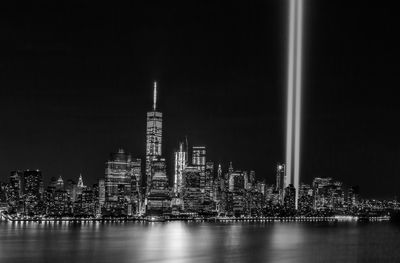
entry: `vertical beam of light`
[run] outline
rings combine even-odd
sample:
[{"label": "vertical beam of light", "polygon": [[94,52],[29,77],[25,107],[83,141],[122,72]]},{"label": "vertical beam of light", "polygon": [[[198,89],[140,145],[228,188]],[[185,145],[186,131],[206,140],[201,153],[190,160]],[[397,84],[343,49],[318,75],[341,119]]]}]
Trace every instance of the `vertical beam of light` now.
[{"label": "vertical beam of light", "polygon": [[302,49],[303,27],[303,0],[297,0],[296,13],[296,53],[296,66],[295,89],[295,117],[294,154],[294,186],[296,190],[296,200],[295,204],[297,210],[298,204],[299,183],[300,169],[300,145],[301,123],[301,101],[302,79]]},{"label": "vertical beam of light", "polygon": [[288,65],[287,88],[287,108],[286,143],[286,174],[285,187],[292,183],[291,170],[292,172],[292,149],[293,127],[293,104],[294,82],[294,55],[295,33],[295,0],[289,0],[289,32],[288,55]]}]

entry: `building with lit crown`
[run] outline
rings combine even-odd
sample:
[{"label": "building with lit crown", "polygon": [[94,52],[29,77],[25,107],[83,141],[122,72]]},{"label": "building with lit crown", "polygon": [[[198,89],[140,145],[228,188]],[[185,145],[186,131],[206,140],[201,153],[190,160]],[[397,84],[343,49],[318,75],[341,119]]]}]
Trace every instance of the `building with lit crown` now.
[{"label": "building with lit crown", "polygon": [[183,143],[180,143],[179,148],[179,150],[175,152],[175,156],[174,177],[174,192],[177,197],[181,194],[182,186],[182,179],[183,171],[186,167],[188,164],[188,154],[187,150],[184,146]]},{"label": "building with lit crown", "polygon": [[140,175],[141,159],[133,159],[130,154],[126,153],[123,149],[119,149],[119,151],[110,155],[110,159],[106,162],[104,183],[105,187],[105,202],[114,202],[118,201],[118,197],[122,195],[129,201],[130,201],[132,190],[139,191],[139,189],[132,189],[132,181],[135,181],[134,186],[139,185],[141,174]]},{"label": "building with lit crown", "polygon": [[160,157],[162,154],[162,120],[163,116],[162,113],[157,111],[157,84],[158,83],[154,82],[153,105],[152,111],[147,112],[146,141],[146,169],[145,173],[146,177],[145,182],[147,187],[146,190],[147,195],[149,190],[149,186],[151,183],[151,164],[152,160],[156,157]]}]

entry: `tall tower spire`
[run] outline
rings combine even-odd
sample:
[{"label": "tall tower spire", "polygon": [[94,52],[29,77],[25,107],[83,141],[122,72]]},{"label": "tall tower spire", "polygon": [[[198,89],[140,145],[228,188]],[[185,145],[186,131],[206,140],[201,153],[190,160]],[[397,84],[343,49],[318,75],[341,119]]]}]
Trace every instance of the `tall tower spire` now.
[{"label": "tall tower spire", "polygon": [[153,98],[153,111],[157,110],[156,109],[157,95],[157,83],[158,82],[154,81],[154,85]]},{"label": "tall tower spire", "polygon": [[152,169],[152,161],[156,158],[160,157],[162,152],[161,148],[162,144],[162,113],[157,111],[157,82],[154,82],[153,105],[152,111],[147,112],[147,116],[146,139],[146,183],[147,187],[146,190],[146,194],[148,194],[150,189],[152,177],[151,173]]}]

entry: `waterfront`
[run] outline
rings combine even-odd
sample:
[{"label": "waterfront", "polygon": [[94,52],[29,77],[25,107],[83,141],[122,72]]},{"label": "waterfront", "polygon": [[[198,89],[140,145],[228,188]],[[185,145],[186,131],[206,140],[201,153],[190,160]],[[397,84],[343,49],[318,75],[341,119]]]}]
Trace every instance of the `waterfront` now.
[{"label": "waterfront", "polygon": [[247,223],[203,223],[191,222],[141,223],[128,222],[124,223],[76,223],[64,222],[52,223],[48,222],[40,224],[32,222],[0,222],[0,262],[58,262],[126,262],[399,262],[400,253],[397,249],[400,244],[400,226],[387,222],[372,223],[338,222],[307,223],[303,222]]}]

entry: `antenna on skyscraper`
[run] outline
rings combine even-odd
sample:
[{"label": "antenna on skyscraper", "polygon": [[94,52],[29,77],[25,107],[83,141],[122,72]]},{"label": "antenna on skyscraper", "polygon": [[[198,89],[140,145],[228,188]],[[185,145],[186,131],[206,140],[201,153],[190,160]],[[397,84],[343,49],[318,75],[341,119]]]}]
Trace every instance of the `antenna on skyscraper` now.
[{"label": "antenna on skyscraper", "polygon": [[154,81],[154,85],[153,98],[153,111],[157,110],[156,109],[157,93],[157,83],[158,82]]}]

